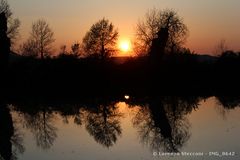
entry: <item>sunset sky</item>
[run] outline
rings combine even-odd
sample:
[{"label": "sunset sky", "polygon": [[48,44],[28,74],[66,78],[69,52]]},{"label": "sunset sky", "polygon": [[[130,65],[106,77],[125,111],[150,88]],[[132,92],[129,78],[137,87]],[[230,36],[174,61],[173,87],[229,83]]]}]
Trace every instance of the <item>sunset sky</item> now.
[{"label": "sunset sky", "polygon": [[120,36],[120,40],[131,40],[134,36],[134,29],[138,20],[143,18],[148,9],[154,8],[164,9],[168,8],[175,9],[184,20],[185,24],[189,27],[190,34],[187,40],[186,46],[199,53],[209,53],[213,52],[216,45],[220,40],[225,39],[229,48],[238,51],[240,50],[240,0],[40,0],[8,0],[15,17],[19,18],[21,22],[21,39],[18,41],[24,41],[29,34],[32,22],[40,18],[44,19],[48,22],[55,33],[56,42],[55,43],[55,50],[58,52],[60,45],[66,44],[68,47],[74,42],[81,42],[83,37],[92,25],[93,24],[104,17],[110,20],[118,28]]}]

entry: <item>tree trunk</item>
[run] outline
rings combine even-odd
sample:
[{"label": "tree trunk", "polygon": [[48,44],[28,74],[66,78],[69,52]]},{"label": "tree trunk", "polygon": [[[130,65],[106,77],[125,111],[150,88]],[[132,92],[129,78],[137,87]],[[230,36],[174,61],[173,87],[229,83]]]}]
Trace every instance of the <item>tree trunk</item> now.
[{"label": "tree trunk", "polygon": [[1,69],[6,68],[8,64],[10,49],[11,45],[10,40],[11,39],[7,37],[7,18],[5,14],[6,13],[1,13],[0,16],[0,65]]},{"label": "tree trunk", "polygon": [[104,44],[102,44],[101,47],[101,59],[104,60],[105,58],[105,51]]}]

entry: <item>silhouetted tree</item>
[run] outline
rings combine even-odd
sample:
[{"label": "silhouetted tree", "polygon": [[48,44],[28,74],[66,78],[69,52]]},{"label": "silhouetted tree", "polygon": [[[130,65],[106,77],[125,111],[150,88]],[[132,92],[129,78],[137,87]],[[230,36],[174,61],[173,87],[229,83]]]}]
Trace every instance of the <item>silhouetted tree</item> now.
[{"label": "silhouetted tree", "polygon": [[219,56],[228,50],[228,47],[226,43],[226,40],[223,39],[219,41],[215,48],[215,53],[218,57]]},{"label": "silhouetted tree", "polygon": [[60,56],[62,54],[67,54],[67,46],[66,45],[62,45],[61,47],[60,45],[60,54],[59,52]]},{"label": "silhouetted tree", "polygon": [[25,149],[23,145],[22,144],[23,141],[22,136],[18,131],[14,125],[13,123],[13,119],[8,106],[4,104],[5,105],[0,105],[0,159],[7,160],[13,160],[17,159],[17,153],[23,153]]},{"label": "silhouetted tree", "polygon": [[60,113],[61,113],[61,115],[63,118],[63,122],[67,124],[69,123],[69,118],[72,119],[74,119],[74,122],[75,124],[80,126],[81,124],[82,126],[84,113],[83,111],[80,107],[73,105],[66,105],[68,106],[64,106]]},{"label": "silhouetted tree", "polygon": [[226,109],[233,109],[237,107],[240,107],[240,97],[238,96],[217,96],[216,98],[219,104],[221,105]]},{"label": "silhouetted tree", "polygon": [[240,66],[240,54],[231,50],[228,50],[224,52],[219,56],[217,63],[218,61],[218,63],[222,68],[223,69],[229,68],[229,67],[232,69],[228,71],[233,71],[239,68]]},{"label": "silhouetted tree", "polygon": [[86,117],[86,128],[90,135],[93,136],[96,141],[97,142],[108,148],[115,144],[117,140],[117,137],[121,135],[121,128],[119,119],[121,116],[121,114],[117,112],[117,108],[113,105],[107,105],[109,106],[101,105],[98,108],[97,112],[89,112]]},{"label": "silhouetted tree", "polygon": [[[164,47],[165,52],[170,52],[172,53],[177,51],[182,45],[185,42],[188,32],[187,26],[183,23],[183,19],[179,17],[176,11],[167,9],[166,10],[162,10],[152,9],[147,12],[144,19],[138,22],[136,29],[136,36],[134,44],[134,47],[137,53],[137,54],[142,53],[149,53],[154,39],[158,38],[162,41],[166,41],[166,45],[162,47]],[[168,35],[166,36],[160,36],[162,35]],[[161,44],[159,45],[165,45],[163,44],[165,43]]]},{"label": "silhouetted tree", "polygon": [[6,107],[8,106],[0,106],[0,130],[1,128],[0,135],[0,153],[1,157],[2,157],[7,160],[10,160],[12,156],[12,148],[11,137],[13,136],[14,132],[13,124],[12,119],[12,117],[8,108]]},{"label": "silhouetted tree", "polygon": [[[44,20],[38,20],[32,24],[32,29],[30,37],[22,46],[24,46],[24,52],[26,49],[26,53],[22,53],[25,54],[36,55],[42,59],[44,59],[45,56],[49,56],[49,55],[51,52],[51,44],[55,41],[53,32],[46,21]],[[30,50],[33,49],[32,51]],[[30,53],[33,52],[32,54]]]},{"label": "silhouetted tree", "polygon": [[66,45],[61,46],[60,48],[60,52],[58,58],[60,58],[67,59],[65,58],[75,59],[79,57],[80,55],[80,44],[76,42],[77,43],[72,44],[71,49],[71,51],[69,52],[67,52],[66,47]]},{"label": "silhouetted tree", "polygon": [[189,129],[190,125],[185,115],[189,113],[194,109],[198,108],[198,103],[200,99],[196,97],[190,97],[185,99],[180,97],[155,97],[147,99],[145,105],[142,101],[141,104],[142,104],[133,120],[134,126],[138,128],[138,132],[140,136],[142,142],[147,145],[153,150],[158,151],[161,149],[168,152],[178,152],[181,147],[185,144],[190,137]]},{"label": "silhouetted tree", "polygon": [[0,0],[0,14],[4,13],[7,19],[7,33],[6,31],[8,38],[9,36],[12,45],[13,47],[14,42],[18,36],[19,35],[19,31],[20,23],[19,19],[11,17],[13,16],[11,15],[13,15],[9,5],[7,1],[5,0]]},{"label": "silhouetted tree", "polygon": [[58,57],[59,58],[64,58],[70,54],[67,52],[67,46],[66,45],[62,45],[61,47],[60,45],[60,51]]},{"label": "silhouetted tree", "polygon": [[7,66],[8,62],[9,55],[10,51],[10,40],[7,36],[7,18],[5,13],[3,12],[1,13],[0,14],[0,67],[1,67],[0,69],[5,68]]},{"label": "silhouetted tree", "polygon": [[80,44],[76,42],[77,43],[75,43],[71,46],[71,50],[73,51],[71,51],[74,57],[78,57],[80,53]]},{"label": "silhouetted tree", "polygon": [[118,37],[118,32],[115,28],[114,30],[114,25],[104,18],[103,19],[94,24],[90,29],[90,31],[88,31],[83,39],[83,48],[87,56],[95,56],[102,59],[105,59],[109,57],[115,52],[116,48],[116,44]]},{"label": "silhouetted tree", "polygon": [[38,57],[38,52],[37,45],[32,39],[28,39],[26,42],[19,46],[19,51],[23,56],[34,57],[34,58]]},{"label": "silhouetted tree", "polygon": [[35,114],[34,115],[26,114],[24,116],[25,120],[25,124],[27,128],[29,128],[34,135],[36,140],[37,146],[42,148],[43,149],[49,149],[53,144],[57,136],[56,131],[57,129],[53,126],[52,122],[53,118],[53,114],[45,109],[42,110],[44,111],[39,111]]},{"label": "silhouetted tree", "polygon": [[218,58],[222,59],[220,58],[225,59],[237,59],[239,55],[233,51],[232,50],[228,50],[224,52],[220,55],[221,56]]}]

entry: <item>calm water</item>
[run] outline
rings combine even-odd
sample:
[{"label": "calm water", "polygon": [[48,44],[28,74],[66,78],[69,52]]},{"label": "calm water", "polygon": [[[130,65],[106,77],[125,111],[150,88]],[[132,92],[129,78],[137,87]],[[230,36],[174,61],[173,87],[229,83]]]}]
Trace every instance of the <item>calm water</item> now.
[{"label": "calm water", "polygon": [[[6,159],[35,160],[124,160],[146,160],[169,159],[240,159],[240,145],[239,141],[240,125],[240,113],[239,100],[232,98],[214,98],[216,97],[204,98],[195,97],[187,98],[171,97],[149,98],[133,99],[131,96],[129,100],[113,101],[98,101],[91,103],[85,103],[77,105],[65,105],[61,106],[47,105],[36,105],[16,104],[2,105],[0,109],[0,125],[1,129],[0,134],[0,155]],[[199,156],[193,156],[181,155],[185,153],[188,154],[199,154]],[[232,156],[220,156],[223,152],[226,152]],[[171,156],[161,154],[176,154]]]}]

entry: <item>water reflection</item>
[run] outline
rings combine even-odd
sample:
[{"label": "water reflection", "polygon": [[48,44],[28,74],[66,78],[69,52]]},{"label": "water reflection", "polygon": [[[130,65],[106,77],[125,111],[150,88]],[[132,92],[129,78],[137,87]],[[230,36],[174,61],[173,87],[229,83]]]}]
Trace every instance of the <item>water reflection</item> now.
[{"label": "water reflection", "polygon": [[141,107],[139,111],[134,118],[133,122],[135,127],[138,128],[138,132],[139,132],[142,143],[150,146],[153,151],[159,151],[161,150],[169,152],[178,152],[181,147],[186,143],[190,136],[189,130],[190,124],[186,118],[186,114],[197,108],[199,99],[185,99],[177,97],[157,97],[148,99],[143,103],[139,103],[144,107]]},{"label": "water reflection", "polygon": [[[12,108],[3,103],[0,107],[0,156],[5,160],[17,159],[17,158],[20,153],[24,153],[25,149],[23,145],[23,136],[22,131],[27,129],[32,133],[38,147],[44,150],[48,150],[52,148],[58,136],[57,135],[58,131],[63,126],[59,126],[59,121],[61,121],[67,125],[73,123],[77,126],[83,126],[92,139],[104,148],[109,148],[114,146],[118,141],[123,132],[123,125],[121,120],[128,114],[130,114],[132,119],[127,122],[132,124],[137,131],[136,137],[140,137],[140,142],[152,151],[180,152],[191,138],[191,124],[188,118],[192,113],[198,111],[200,104],[207,100],[206,97],[165,97],[155,97],[151,96],[138,98],[131,96],[131,99],[127,99],[125,103],[126,107],[134,110],[124,110],[118,105],[119,99],[101,100],[96,100],[88,102],[82,102],[78,104],[54,105],[55,104],[43,105],[35,104],[27,105],[15,103]],[[240,106],[240,97],[219,97],[221,96],[215,98],[216,105],[223,111],[226,111],[234,109]],[[17,116],[17,121],[14,120],[13,115],[13,111]]]},{"label": "water reflection", "polygon": [[118,109],[114,103],[111,104],[107,105],[100,105],[95,109],[90,110],[86,112],[85,119],[86,130],[87,130],[90,135],[94,137],[95,141],[101,144],[105,147],[109,147],[113,146],[116,142],[119,135],[120,136],[122,132],[122,130],[120,124],[120,120],[119,120],[122,115],[119,113]]},{"label": "water reflection", "polygon": [[25,126],[29,129],[30,129],[34,136],[35,137],[37,146],[42,148],[43,149],[48,149],[52,146],[54,142],[57,137],[57,135],[56,131],[57,131],[56,127],[54,127],[54,121],[53,123],[54,116],[52,112],[46,109],[45,109],[33,114],[28,113],[24,113],[24,117],[25,121],[24,126]]},{"label": "water reflection", "polygon": [[83,121],[84,113],[82,109],[79,108],[82,108],[78,106],[80,105],[66,105],[60,108],[62,109],[59,110],[59,114],[60,114],[62,118],[64,123],[67,124],[69,123],[69,119],[72,118],[74,119],[74,123],[77,125],[81,126],[83,123]]},{"label": "water reflection", "polygon": [[226,109],[233,109],[240,106],[240,97],[238,96],[218,96],[217,99],[220,105],[221,105]]},{"label": "water reflection", "polygon": [[16,126],[14,126],[12,115],[10,114],[10,110],[8,106],[6,105],[0,105],[0,159],[8,160],[12,160],[17,159],[17,154],[19,153],[23,153],[25,149],[22,143],[23,141],[22,134],[21,134]]}]

